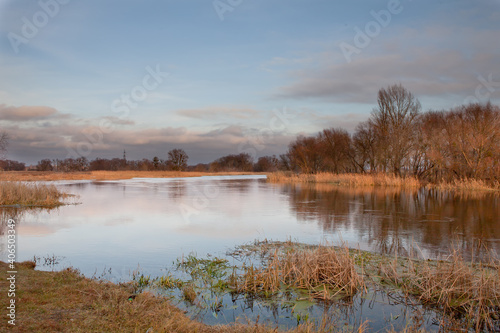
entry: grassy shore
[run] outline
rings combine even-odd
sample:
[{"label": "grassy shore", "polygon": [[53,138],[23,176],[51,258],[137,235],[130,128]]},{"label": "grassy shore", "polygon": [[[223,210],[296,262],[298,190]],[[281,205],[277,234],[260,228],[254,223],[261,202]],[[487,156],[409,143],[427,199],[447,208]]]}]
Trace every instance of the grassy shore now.
[{"label": "grassy shore", "polygon": [[490,183],[480,180],[472,179],[456,180],[452,182],[441,182],[434,184],[421,181],[413,176],[401,177],[389,174],[378,173],[376,174],[339,174],[329,173],[307,174],[297,174],[289,172],[276,172],[268,175],[268,181],[274,183],[318,183],[329,184],[347,187],[388,187],[411,188],[419,188],[424,187],[445,190],[478,191],[500,191],[500,183]]},{"label": "grassy shore", "polygon": [[112,180],[136,178],[138,177],[145,178],[165,178],[188,177],[213,176],[228,175],[239,175],[256,174],[251,172],[233,172],[221,173],[199,172],[169,171],[99,171],[77,172],[59,172],[23,171],[14,171],[0,172],[0,181],[41,181],[64,180]]},{"label": "grassy shore", "polygon": [[31,183],[27,183],[12,181],[0,181],[0,206],[13,206],[15,205],[31,207],[56,207],[64,204],[63,199],[69,196],[69,195],[60,191],[53,185]]},{"label": "grassy shore", "polygon": [[[185,332],[212,333],[251,332],[258,333],[277,332],[276,328],[254,323],[246,325],[241,324],[210,326],[189,319],[183,312],[172,305],[164,298],[155,296],[146,292],[135,295],[133,284],[115,284],[100,280],[86,278],[73,268],[57,272],[34,271],[34,262],[16,264],[16,326],[9,326],[6,315],[0,323],[0,331],[25,332],[156,332]],[[331,332],[324,323],[317,325],[307,323],[287,332],[305,333],[312,332]],[[7,297],[8,281],[4,277],[0,281],[0,303],[5,310],[9,301]],[[7,276],[7,264],[0,261],[0,276]],[[364,332],[365,326],[361,325],[357,332]]]},{"label": "grassy shore", "polygon": [[[257,299],[270,300],[298,292],[302,297],[293,300],[295,309],[300,303],[331,302],[340,294],[349,299],[356,294],[361,295],[371,290],[385,290],[389,293],[401,293],[407,297],[407,304],[428,306],[440,314],[440,328],[444,331],[494,331],[500,328],[500,264],[496,261],[475,264],[465,261],[459,251],[454,251],[446,261],[434,261],[382,256],[360,250],[349,250],[345,247],[315,246],[290,242],[271,242],[267,240],[237,247],[229,256],[244,258],[261,258],[263,266],[244,265],[238,268],[230,266],[227,260],[214,257],[203,259],[190,256],[178,260],[178,267],[191,276],[185,281],[168,276],[152,279],[143,275],[135,275],[130,283],[115,284],[101,279],[84,277],[76,270],[71,268],[56,272],[35,271],[35,262],[16,263],[16,327],[10,327],[6,318],[0,322],[0,331],[10,328],[14,332],[223,332],[278,332],[277,328],[256,323],[209,326],[190,319],[166,298],[142,291],[151,288],[179,289],[184,299],[200,306],[209,299],[202,294],[225,293],[251,295]],[[327,317],[301,322],[297,327],[285,332],[345,332],[346,326],[334,317]],[[0,278],[0,304],[7,307],[9,281]],[[422,318],[399,329],[405,332],[423,332]],[[365,321],[347,330],[361,332],[369,330],[369,322]],[[8,265],[0,261],[0,276],[7,276]]]}]

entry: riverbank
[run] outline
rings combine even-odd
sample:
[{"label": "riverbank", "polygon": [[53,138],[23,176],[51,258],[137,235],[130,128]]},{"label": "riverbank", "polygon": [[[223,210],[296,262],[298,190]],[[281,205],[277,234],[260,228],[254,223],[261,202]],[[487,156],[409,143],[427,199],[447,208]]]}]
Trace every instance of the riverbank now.
[{"label": "riverbank", "polygon": [[[103,280],[85,278],[77,270],[70,268],[57,272],[36,271],[34,262],[29,261],[22,263],[16,263],[15,298],[15,327],[8,323],[9,318],[4,315],[0,325],[0,331],[7,330],[14,332],[143,332],[217,333],[248,332],[258,333],[277,332],[275,328],[255,323],[209,326],[190,319],[183,312],[172,305],[166,298],[154,296],[149,292],[135,293],[133,283],[114,284]],[[2,277],[0,281],[0,303],[5,310],[12,298],[8,298],[9,281]],[[307,323],[287,332],[294,333],[321,332],[332,332],[323,327]],[[8,265],[0,261],[0,276],[7,276]],[[363,325],[357,332],[364,332]]]},{"label": "riverbank", "polygon": [[0,181],[43,181],[66,180],[113,180],[137,178],[166,178],[189,177],[214,176],[229,175],[244,175],[261,174],[263,173],[243,172],[223,172],[225,173],[201,172],[173,171],[137,171],[129,170],[127,171],[97,171],[75,172],[63,172],[41,171],[6,171],[0,172]]},{"label": "riverbank", "polygon": [[268,175],[268,181],[272,183],[322,183],[348,187],[383,187],[419,188],[424,187],[445,190],[474,191],[491,191],[500,192],[500,183],[493,183],[491,184],[481,180],[472,179],[456,180],[452,182],[442,182],[434,184],[421,181],[413,176],[401,177],[393,175],[380,173],[376,174],[340,174],[328,173],[306,174],[298,174],[290,172],[275,172]]},{"label": "riverbank", "polygon": [[71,195],[60,191],[53,185],[30,183],[26,183],[15,181],[0,181],[0,206],[46,207],[50,208],[59,206],[65,204],[63,200]]},{"label": "riverbank", "polygon": [[[275,242],[264,240],[237,247],[226,255],[238,259],[244,259],[241,267],[232,266],[227,259],[214,257],[198,258],[192,255],[178,259],[178,268],[190,277],[185,281],[169,275],[154,278],[136,273],[130,282],[117,284],[98,278],[86,278],[73,268],[52,272],[34,270],[36,263],[32,261],[15,264],[15,298],[8,296],[7,290],[12,289],[11,281],[0,278],[0,304],[9,304],[11,298],[16,300],[15,327],[11,327],[6,318],[0,324],[0,330],[8,327],[14,332],[46,332],[50,331],[87,332],[251,332],[259,333],[278,332],[277,327],[252,322],[210,326],[191,319],[184,312],[173,305],[174,298],[153,295],[150,291],[159,290],[162,296],[169,290],[180,290],[179,297],[196,308],[217,312],[226,305],[222,303],[223,294],[240,295],[264,303],[290,307],[297,318],[297,328],[282,332],[344,332],[347,327],[350,332],[364,332],[370,330],[370,322],[365,320],[352,327],[336,317],[309,318],[307,309],[316,304],[337,304],[345,308],[353,305],[353,297],[366,297],[370,294],[383,292],[393,295],[401,295],[398,306],[408,306],[412,309],[420,309],[396,330],[401,332],[424,332],[427,317],[431,312],[437,315],[435,324],[442,330],[496,331],[500,326],[498,311],[500,304],[500,265],[498,261],[472,263],[465,261],[459,251],[453,251],[445,262],[385,256],[363,251],[325,245],[316,246],[290,242]],[[5,276],[12,270],[6,263],[0,262],[0,275]],[[389,323],[386,332],[396,331]]]}]

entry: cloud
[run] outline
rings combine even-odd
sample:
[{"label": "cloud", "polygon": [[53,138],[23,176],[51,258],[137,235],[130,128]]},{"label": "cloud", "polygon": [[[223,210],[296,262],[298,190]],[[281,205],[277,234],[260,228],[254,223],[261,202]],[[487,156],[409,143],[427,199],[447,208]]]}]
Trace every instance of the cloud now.
[{"label": "cloud", "polygon": [[243,119],[250,119],[258,116],[260,112],[256,110],[246,108],[230,107],[209,107],[211,108],[194,109],[190,109],[180,110],[176,112],[179,115],[191,118],[207,120],[208,119],[224,119],[228,118]]},{"label": "cloud", "polygon": [[[396,21],[391,24],[391,28],[374,37],[367,46],[360,48],[360,54],[353,54],[350,64],[343,56],[339,44],[345,42],[354,45],[355,31],[344,40],[338,42],[337,47],[330,51],[316,54],[314,63],[309,66],[298,66],[288,72],[290,83],[280,86],[274,93],[272,97],[298,99],[316,99],[344,103],[375,103],[377,90],[390,84],[401,83],[418,97],[446,100],[454,99],[462,101],[466,96],[473,95],[481,77],[487,78],[491,74],[496,82],[500,82],[500,50],[492,41],[498,39],[500,29],[497,23],[486,24],[485,20],[491,23],[491,19],[481,18],[476,14],[466,12],[460,14],[463,20],[456,20],[445,25],[431,21],[419,27],[398,26]],[[499,88],[491,99],[500,97]],[[484,10],[481,12],[493,16],[498,15],[498,9],[492,15]],[[475,9],[469,10],[475,13]]]},{"label": "cloud", "polygon": [[114,116],[107,116],[100,118],[104,120],[105,120],[111,124],[116,125],[134,125],[135,123],[135,121],[129,119],[125,119]]},{"label": "cloud", "polygon": [[[126,127],[130,122],[117,119],[110,119],[117,124],[103,130],[99,125],[104,117],[92,119],[80,119],[74,118],[53,122],[47,122],[45,126],[40,126],[38,121],[24,123],[14,122],[9,122],[1,128],[9,133],[10,141],[8,158],[34,164],[43,158],[60,159],[79,156],[68,156],[75,152],[90,159],[98,157],[111,158],[120,156],[125,148],[129,159],[151,158],[157,155],[164,159],[169,149],[180,148],[186,150],[191,157],[190,163],[210,162],[224,155],[245,152],[241,149],[253,149],[254,157],[266,155],[283,153],[294,136],[284,133],[273,133],[258,137],[258,129],[237,125],[214,125],[212,129],[203,129],[180,127],[164,127],[154,128]],[[257,140],[259,144],[253,144]]]},{"label": "cloud", "polygon": [[[500,72],[494,72],[500,65],[499,57],[489,54],[478,54],[471,59],[455,51],[442,51],[431,54],[421,53],[415,54],[413,59],[407,58],[400,54],[383,55],[360,59],[349,64],[342,63],[330,64],[317,71],[299,71],[294,74],[295,82],[278,90],[277,97],[300,99],[307,98],[318,98],[349,103],[373,103],[376,99],[376,94],[379,89],[388,85],[400,82],[416,95],[433,96],[440,96],[453,94],[466,96],[474,93],[474,90],[478,83],[478,71],[485,77],[493,73],[493,77],[500,77]],[[481,65],[471,67],[472,63]]]},{"label": "cloud", "polygon": [[0,104],[0,120],[17,121],[23,121],[39,119],[47,118],[54,115],[59,114],[57,110],[53,108],[45,106],[23,106],[17,107],[11,106],[7,106],[4,104]]}]

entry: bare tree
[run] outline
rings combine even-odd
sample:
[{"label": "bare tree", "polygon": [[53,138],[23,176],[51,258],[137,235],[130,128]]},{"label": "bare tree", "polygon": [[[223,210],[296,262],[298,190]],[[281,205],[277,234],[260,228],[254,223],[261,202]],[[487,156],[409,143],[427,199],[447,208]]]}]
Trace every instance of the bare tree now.
[{"label": "bare tree", "polygon": [[325,157],[325,168],[335,173],[346,172],[351,172],[353,167],[352,160],[353,155],[352,142],[350,135],[346,130],[339,128],[337,129],[332,128],[324,130],[317,135],[320,142],[320,147]]},{"label": "bare tree", "polygon": [[186,152],[182,149],[173,149],[168,152],[168,156],[167,163],[172,170],[178,171],[182,171],[186,169],[187,167],[188,156]]},{"label": "bare tree", "polygon": [[378,95],[378,108],[374,109],[372,113],[372,119],[376,132],[378,147],[382,157],[381,161],[387,161],[388,165],[383,167],[390,169],[385,171],[391,171],[397,174],[401,174],[402,169],[408,158],[414,141],[415,128],[421,107],[420,103],[412,94],[400,84],[390,86],[386,89],[380,89]]}]

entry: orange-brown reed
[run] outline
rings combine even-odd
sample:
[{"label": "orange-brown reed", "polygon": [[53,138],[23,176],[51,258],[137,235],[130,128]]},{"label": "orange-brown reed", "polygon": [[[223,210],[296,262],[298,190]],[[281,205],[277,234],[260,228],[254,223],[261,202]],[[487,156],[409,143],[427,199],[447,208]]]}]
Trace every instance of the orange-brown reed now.
[{"label": "orange-brown reed", "polygon": [[357,272],[353,259],[349,254],[349,249],[345,246],[338,248],[327,246],[320,246],[314,249],[295,249],[281,250],[277,249],[271,254],[262,268],[257,268],[252,265],[245,267],[243,274],[235,286],[238,291],[251,294],[270,293],[276,293],[284,287],[291,287],[308,290],[313,298],[327,300],[340,293],[346,296],[352,296],[357,292],[365,287],[362,275]]},{"label": "orange-brown reed", "polygon": [[62,199],[68,196],[68,195],[60,191],[53,185],[40,184],[34,183],[12,182],[1,181],[0,184],[0,205],[10,205],[33,206],[57,206],[63,204]]},{"label": "orange-brown reed", "polygon": [[498,321],[500,306],[500,265],[498,260],[492,260],[488,263],[473,264],[464,260],[463,254],[458,250],[454,249],[446,261],[423,261],[405,260],[403,265],[399,264],[397,258],[390,263],[381,264],[380,271],[382,278],[399,286],[408,296],[412,295],[424,304],[429,304],[442,309],[446,312],[463,314],[468,327],[474,327],[476,331],[495,329],[493,320]]},{"label": "orange-brown reed", "polygon": [[328,183],[343,186],[388,186],[411,187],[418,187],[422,186],[419,180],[413,177],[401,177],[388,174],[379,173],[375,174],[342,174],[328,173],[306,174],[299,174],[279,172],[268,174],[268,181],[278,183],[282,182],[305,183]]}]

